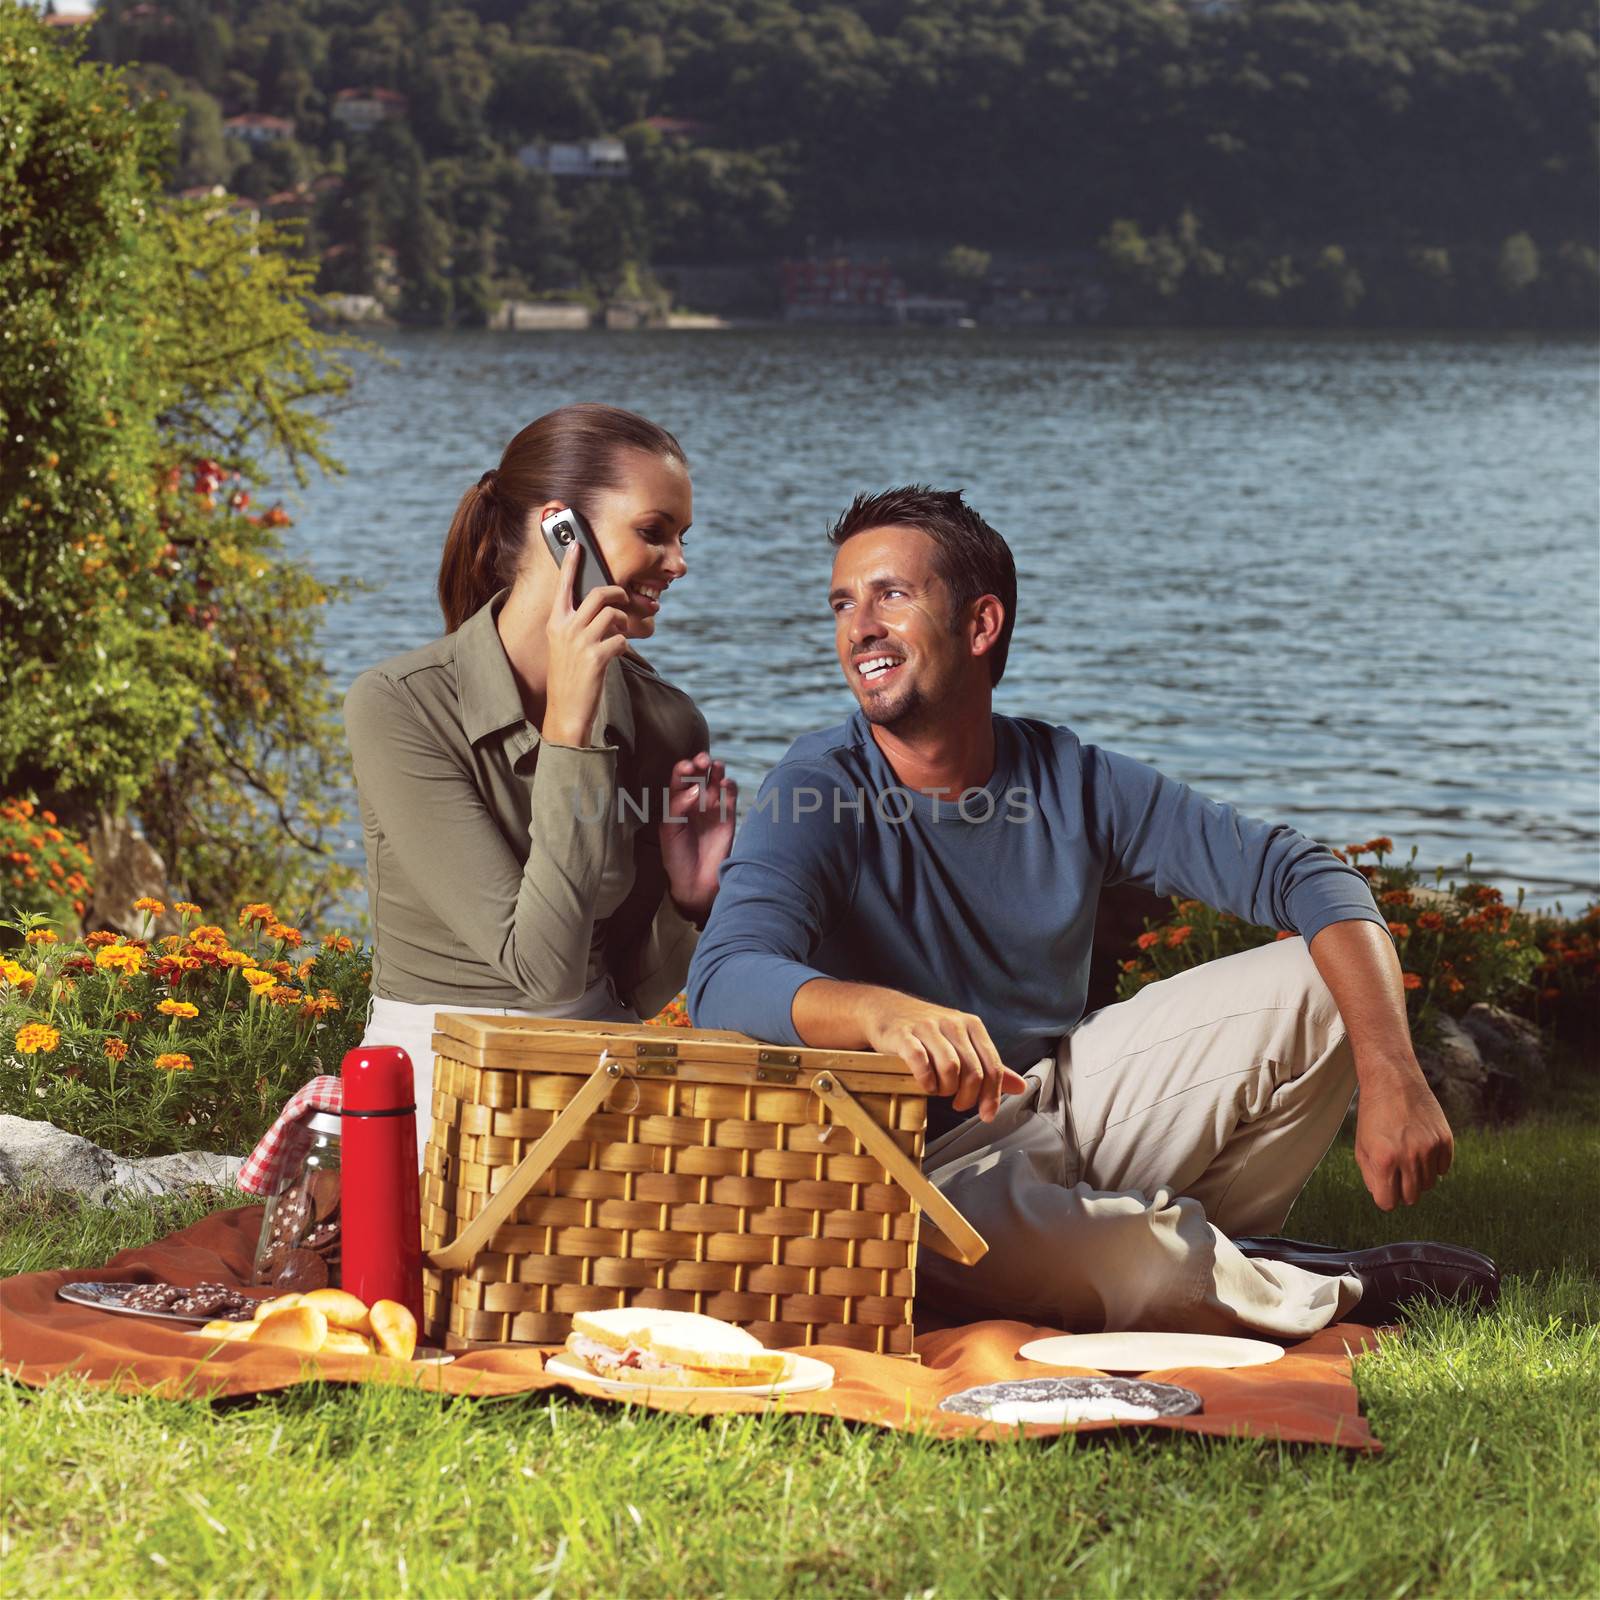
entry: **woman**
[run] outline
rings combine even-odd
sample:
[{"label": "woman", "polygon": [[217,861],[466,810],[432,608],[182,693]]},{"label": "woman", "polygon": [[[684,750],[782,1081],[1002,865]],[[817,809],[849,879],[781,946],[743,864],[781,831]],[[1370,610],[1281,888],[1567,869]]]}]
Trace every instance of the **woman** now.
[{"label": "woman", "polygon": [[[629,644],[652,635],[669,586],[683,576],[692,502],[686,459],[674,436],[634,413],[593,403],[565,406],[526,426],[461,500],[447,537],[438,583],[447,635],[361,674],[344,706],[360,801],[374,942],[372,1009],[363,1043],[406,1047],[416,1070],[420,1151],[431,1127],[434,1016],[439,1009],[629,1022],[652,1015],[680,989],[732,838],[736,786],[707,751],[707,726],[689,697],[659,677]],[[575,601],[580,552],[574,545],[559,568],[545,545],[540,522],[569,507],[586,517],[614,582]]]}]

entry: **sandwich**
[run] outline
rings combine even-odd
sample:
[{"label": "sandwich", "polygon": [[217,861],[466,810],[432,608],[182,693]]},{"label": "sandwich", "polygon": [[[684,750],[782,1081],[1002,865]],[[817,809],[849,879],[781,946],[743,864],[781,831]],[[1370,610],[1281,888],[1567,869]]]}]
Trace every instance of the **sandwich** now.
[{"label": "sandwich", "polygon": [[575,1313],[566,1345],[566,1357],[587,1372],[616,1381],[661,1387],[724,1387],[779,1383],[792,1374],[795,1364],[791,1356],[767,1350],[752,1334],[727,1322],[696,1313],[640,1307],[627,1307]]}]

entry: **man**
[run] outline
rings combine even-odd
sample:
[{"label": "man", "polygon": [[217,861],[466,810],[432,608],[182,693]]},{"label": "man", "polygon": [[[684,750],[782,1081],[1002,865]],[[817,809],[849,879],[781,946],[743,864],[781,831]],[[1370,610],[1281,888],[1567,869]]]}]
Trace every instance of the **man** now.
[{"label": "man", "polygon": [[[1017,601],[1009,547],[957,494],[914,486],[856,500],[833,527],[832,607],[839,660],[860,708],[844,725],[800,738],[769,777],[723,868],[720,891],[689,973],[689,1008],[697,1025],[735,1028],[778,1043],[880,1051],[901,1057],[933,1101],[924,1171],[989,1241],[988,1255],[967,1268],[923,1250],[919,1291],[954,1314],[1016,1316],[1063,1328],[1164,1328],[1301,1337],[1344,1315],[1382,1322],[1409,1296],[1493,1299],[1495,1268],[1477,1253],[1431,1244],[1343,1254],[1269,1237],[1332,1141],[1359,1080],[1357,1163],[1377,1205],[1411,1204],[1449,1169],[1452,1135],[1411,1050],[1398,958],[1364,879],[1321,845],[1208,800],[1137,761],[1081,743],[1069,728],[992,714],[992,691],[1004,670]],[[1082,1018],[1099,890],[1122,880],[1198,900],[1299,936],[1192,970]]]}]

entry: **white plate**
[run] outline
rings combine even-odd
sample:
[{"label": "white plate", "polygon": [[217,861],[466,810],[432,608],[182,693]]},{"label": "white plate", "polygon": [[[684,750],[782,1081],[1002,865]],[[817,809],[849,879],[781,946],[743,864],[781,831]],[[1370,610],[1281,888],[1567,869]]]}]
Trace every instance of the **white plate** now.
[{"label": "white plate", "polygon": [[1275,1343],[1245,1338],[1170,1332],[1112,1332],[1096,1334],[1050,1336],[1024,1345],[1018,1353],[1022,1359],[1062,1366],[1082,1367],[1105,1372],[1145,1372],[1187,1367],[1232,1368],[1266,1364],[1280,1359],[1285,1351]]},{"label": "white plate", "polygon": [[823,1361],[801,1355],[792,1356],[796,1369],[789,1378],[778,1382],[696,1388],[687,1388],[675,1385],[651,1385],[608,1378],[594,1374],[557,1354],[546,1361],[545,1370],[557,1377],[593,1385],[613,1394],[675,1393],[726,1394],[773,1396],[813,1392],[828,1389],[834,1381],[835,1371]]},{"label": "white plate", "polygon": [[[455,1354],[432,1347],[419,1346],[407,1365],[441,1365],[453,1362],[456,1358]],[[216,1345],[236,1343],[249,1346],[250,1340],[232,1340],[220,1335],[208,1335],[202,1328],[187,1328],[182,1331],[192,1337],[204,1339]],[[360,1356],[362,1352],[348,1351],[326,1351],[321,1353],[330,1355],[341,1354]],[[282,1350],[288,1347],[255,1345],[256,1349],[276,1348]],[[373,1358],[378,1358],[378,1353],[373,1351]]]}]

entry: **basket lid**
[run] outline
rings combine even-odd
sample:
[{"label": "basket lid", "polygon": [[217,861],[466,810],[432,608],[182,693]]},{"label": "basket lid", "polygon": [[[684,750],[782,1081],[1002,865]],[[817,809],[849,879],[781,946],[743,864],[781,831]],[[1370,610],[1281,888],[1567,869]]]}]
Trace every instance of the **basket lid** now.
[{"label": "basket lid", "polygon": [[769,1044],[729,1030],[671,1028],[651,1025],[441,1011],[435,1018],[434,1049],[440,1056],[488,1069],[591,1072],[604,1051],[624,1066],[671,1074],[671,1065],[735,1070],[741,1078],[793,1085],[825,1070],[835,1072],[850,1086],[909,1095],[924,1094],[900,1058],[869,1052]]}]

